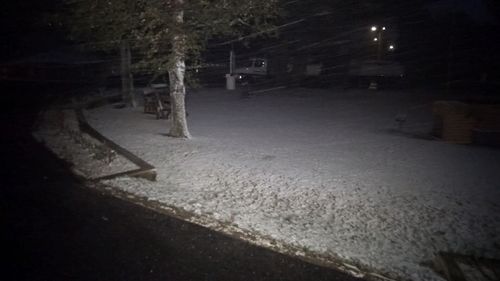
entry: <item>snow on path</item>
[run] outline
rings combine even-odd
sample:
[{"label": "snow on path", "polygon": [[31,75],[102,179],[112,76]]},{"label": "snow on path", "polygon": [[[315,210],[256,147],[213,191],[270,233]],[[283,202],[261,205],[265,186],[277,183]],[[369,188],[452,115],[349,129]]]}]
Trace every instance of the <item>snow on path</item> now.
[{"label": "snow on path", "polygon": [[243,98],[236,92],[212,89],[189,92],[187,102],[192,140],[182,140],[165,137],[169,123],[131,109],[97,108],[86,113],[89,123],[105,135],[157,167],[159,180],[155,183],[132,179],[116,179],[107,183],[118,188],[196,213],[205,215],[324,255],[339,257],[393,276],[418,280],[442,280],[422,263],[431,261],[437,251],[451,251],[500,258],[500,172],[500,150],[457,145],[390,134],[396,114],[409,108],[422,108],[415,123],[420,130],[430,129],[429,99],[415,94],[354,91],[349,92],[303,89],[284,90]]}]

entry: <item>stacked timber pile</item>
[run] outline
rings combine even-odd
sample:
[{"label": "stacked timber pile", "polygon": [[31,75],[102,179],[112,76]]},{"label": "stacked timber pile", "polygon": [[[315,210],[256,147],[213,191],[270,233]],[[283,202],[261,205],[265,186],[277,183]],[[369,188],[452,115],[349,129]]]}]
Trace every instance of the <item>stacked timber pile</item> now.
[{"label": "stacked timber pile", "polygon": [[440,137],[445,141],[453,143],[464,144],[472,143],[472,130],[476,124],[476,120],[472,114],[471,108],[465,103],[454,101],[436,101],[433,105],[433,113],[435,117],[434,130],[433,134]]},{"label": "stacked timber pile", "polygon": [[[468,144],[475,142],[493,144],[499,144],[500,138],[495,141],[494,136],[500,136],[500,105],[496,104],[469,104],[457,101],[435,101],[433,105],[434,122],[433,135],[440,137],[445,141],[460,144]],[[485,142],[485,137],[489,138]]]}]

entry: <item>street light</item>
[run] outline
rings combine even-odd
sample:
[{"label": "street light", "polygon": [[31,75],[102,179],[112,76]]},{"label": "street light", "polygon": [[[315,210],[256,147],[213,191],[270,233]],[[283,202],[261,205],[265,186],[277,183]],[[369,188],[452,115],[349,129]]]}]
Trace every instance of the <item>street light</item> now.
[{"label": "street light", "polygon": [[[374,25],[369,29],[376,35],[372,40],[377,44],[377,61],[380,61],[382,57],[383,39],[383,32],[387,30],[385,26],[378,27],[380,26]],[[378,89],[378,85],[376,77],[372,77],[370,82],[369,89],[374,90]],[[390,51],[391,50],[395,47],[391,44],[389,47]]]},{"label": "street light", "polygon": [[391,45],[388,46],[390,47],[388,47],[390,51],[392,51],[396,48],[395,47],[392,43]]},{"label": "street light", "polygon": [[377,60],[381,60],[382,55],[383,41],[383,31],[386,31],[386,27],[384,26],[380,27],[380,29],[377,25],[373,25],[370,29],[372,32],[376,32],[376,37],[373,38],[373,42],[376,42],[377,44]]}]

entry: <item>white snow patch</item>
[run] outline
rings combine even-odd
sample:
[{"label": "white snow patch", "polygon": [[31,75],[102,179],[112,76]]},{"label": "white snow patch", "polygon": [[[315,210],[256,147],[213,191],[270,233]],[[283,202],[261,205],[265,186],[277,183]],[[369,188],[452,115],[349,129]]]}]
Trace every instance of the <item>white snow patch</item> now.
[{"label": "white snow patch", "polygon": [[389,129],[396,127],[394,116],[408,108],[419,108],[424,111],[408,116],[408,125],[412,130],[425,131],[431,125],[430,106],[420,106],[432,100],[427,96],[413,93],[353,92],[296,89],[271,92],[244,99],[236,92],[217,90],[191,91],[187,98],[188,119],[193,140],[167,138],[169,122],[144,114],[138,110],[104,107],[85,112],[89,123],[105,135],[156,167],[158,174],[157,182],[126,178],[118,178],[105,183],[127,192],[237,226],[322,255],[339,257],[387,275],[416,280],[443,280],[430,269],[420,264],[432,260],[437,251],[449,251],[499,258],[500,230],[500,172],[500,151],[431,141],[389,133]]}]

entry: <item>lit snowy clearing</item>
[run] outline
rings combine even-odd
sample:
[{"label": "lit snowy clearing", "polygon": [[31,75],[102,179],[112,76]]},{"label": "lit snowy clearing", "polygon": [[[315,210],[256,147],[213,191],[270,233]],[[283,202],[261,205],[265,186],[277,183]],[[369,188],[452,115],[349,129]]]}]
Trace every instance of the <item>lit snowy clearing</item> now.
[{"label": "lit snowy clearing", "polygon": [[406,130],[415,133],[427,132],[432,125],[431,98],[423,93],[291,89],[261,93],[246,99],[238,91],[212,90],[189,91],[187,99],[188,120],[193,140],[167,138],[168,122],[132,109],[118,109],[108,106],[85,112],[89,123],[112,140],[157,167],[158,181],[154,183],[136,179],[121,178],[105,182],[119,189],[223,222],[323,255],[342,259],[393,277],[417,280],[441,280],[439,276],[423,264],[433,260],[437,251],[448,251],[500,258],[500,187],[500,150],[451,144],[394,133],[396,114],[407,113]]}]

